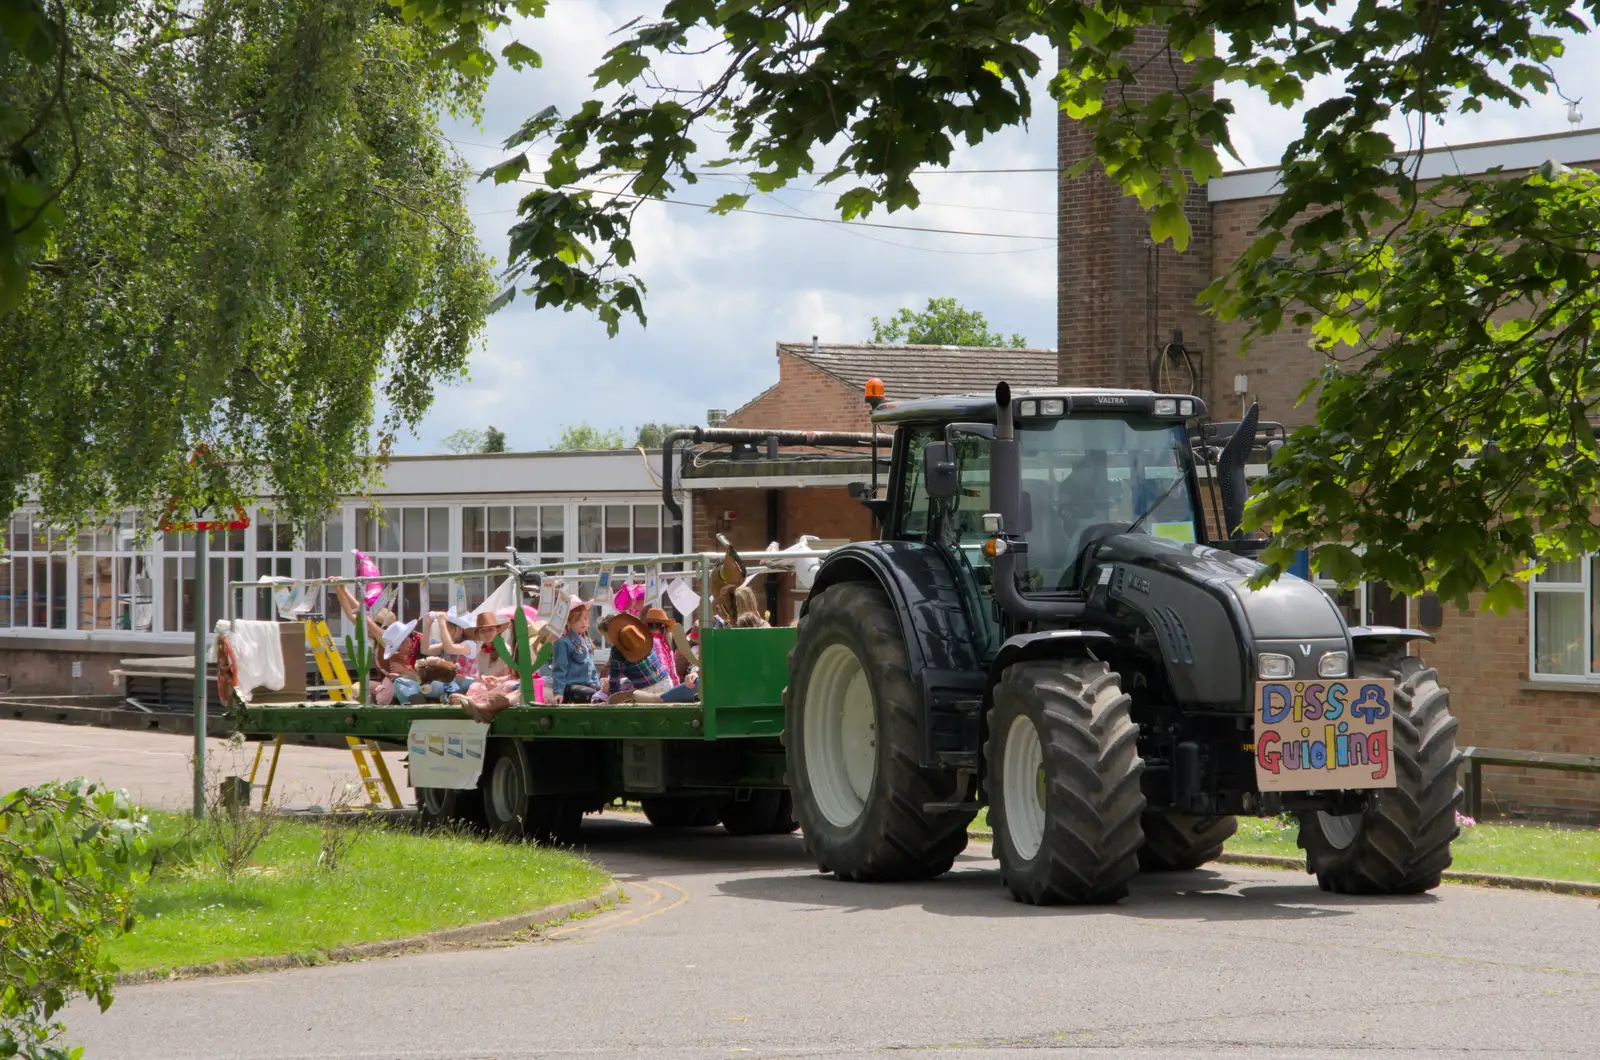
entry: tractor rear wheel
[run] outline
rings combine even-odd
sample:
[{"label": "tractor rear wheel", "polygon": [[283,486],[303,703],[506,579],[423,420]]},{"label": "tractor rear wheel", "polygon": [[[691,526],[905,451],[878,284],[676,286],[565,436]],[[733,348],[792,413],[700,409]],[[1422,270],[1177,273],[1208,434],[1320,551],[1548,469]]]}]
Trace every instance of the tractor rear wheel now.
[{"label": "tractor rear wheel", "polygon": [[1005,885],[1016,900],[1037,905],[1110,903],[1123,897],[1139,868],[1138,851],[1143,841],[1141,818],[1146,803],[1139,783],[1144,764],[1136,749],[1138,730],[1129,716],[1131,698],[1120,689],[1118,678],[1102,661],[1076,660],[1019,663],[1007,668],[995,690],[986,747],[987,785],[995,849]]},{"label": "tractor rear wheel", "polygon": [[647,798],[641,800],[641,808],[648,821],[657,828],[676,829],[714,826],[720,822],[722,805],[718,800],[709,798]]},{"label": "tractor rear wheel", "polygon": [[1355,657],[1355,676],[1394,680],[1392,763],[1398,787],[1376,791],[1364,811],[1334,816],[1321,811],[1299,814],[1299,845],[1305,849],[1308,871],[1316,874],[1322,890],[1353,894],[1416,894],[1435,888],[1451,862],[1451,843],[1459,833],[1455,812],[1463,796],[1457,778],[1461,757],[1454,742],[1458,724],[1450,712],[1448,691],[1438,684],[1436,671],[1412,656]]},{"label": "tractor rear wheel", "polygon": [[1144,871],[1186,871],[1195,869],[1217,858],[1222,852],[1224,842],[1237,831],[1237,819],[1233,816],[1203,816],[1164,811],[1144,813],[1141,826],[1146,840],[1138,855],[1140,868]]},{"label": "tractor rear wheel", "polygon": [[950,801],[956,796],[954,775],[920,766],[922,700],[895,612],[883,590],[875,584],[852,582],[833,585],[810,598],[790,659],[790,682],[784,691],[786,757],[795,817],[821,870],[852,881],[926,880],[947,871],[965,845],[972,812],[925,814],[924,803]]}]

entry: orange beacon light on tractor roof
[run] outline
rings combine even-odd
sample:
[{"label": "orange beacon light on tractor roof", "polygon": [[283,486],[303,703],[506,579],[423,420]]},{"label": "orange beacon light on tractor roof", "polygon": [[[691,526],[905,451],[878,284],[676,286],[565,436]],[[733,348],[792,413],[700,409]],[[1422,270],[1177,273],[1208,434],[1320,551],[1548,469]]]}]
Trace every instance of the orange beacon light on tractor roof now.
[{"label": "orange beacon light on tractor roof", "polygon": [[870,407],[875,409],[884,402],[885,398],[884,386],[880,379],[873,377],[866,381],[864,389],[865,403]]}]

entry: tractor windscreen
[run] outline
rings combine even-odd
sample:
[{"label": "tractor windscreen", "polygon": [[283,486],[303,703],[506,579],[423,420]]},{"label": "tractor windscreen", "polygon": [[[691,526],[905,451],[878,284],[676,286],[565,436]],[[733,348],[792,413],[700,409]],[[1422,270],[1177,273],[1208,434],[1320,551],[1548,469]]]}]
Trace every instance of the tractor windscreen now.
[{"label": "tractor windscreen", "polygon": [[1028,566],[1018,572],[1024,592],[1074,588],[1076,562],[1080,552],[1095,540],[1126,531],[1136,522],[1140,532],[1187,542],[1195,541],[1195,511],[1189,491],[1183,481],[1188,440],[1181,425],[1134,422],[1116,418],[1079,416],[1017,424],[1023,492],[1032,515],[1032,527],[1028,534]]}]

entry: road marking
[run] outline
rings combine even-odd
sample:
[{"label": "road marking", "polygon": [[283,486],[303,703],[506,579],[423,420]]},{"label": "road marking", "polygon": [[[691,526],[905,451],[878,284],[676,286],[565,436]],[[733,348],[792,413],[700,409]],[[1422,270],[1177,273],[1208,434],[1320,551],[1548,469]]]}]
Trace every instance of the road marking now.
[{"label": "road marking", "polygon": [[[545,938],[556,938],[569,936],[588,937],[621,927],[630,926],[680,907],[688,901],[688,893],[676,885],[657,880],[631,882],[628,886],[648,893],[651,901],[641,909],[628,908],[611,910],[601,916],[574,922],[546,933]],[[668,902],[662,888],[676,893],[677,897]]]}]

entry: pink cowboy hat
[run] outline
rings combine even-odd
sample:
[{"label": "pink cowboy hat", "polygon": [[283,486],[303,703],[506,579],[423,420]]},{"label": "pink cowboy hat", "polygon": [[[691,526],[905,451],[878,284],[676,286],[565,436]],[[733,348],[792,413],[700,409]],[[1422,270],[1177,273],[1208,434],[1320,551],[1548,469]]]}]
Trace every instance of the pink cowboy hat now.
[{"label": "pink cowboy hat", "polygon": [[621,612],[627,612],[636,604],[644,598],[647,589],[641,584],[623,584],[614,597],[614,610]]}]

